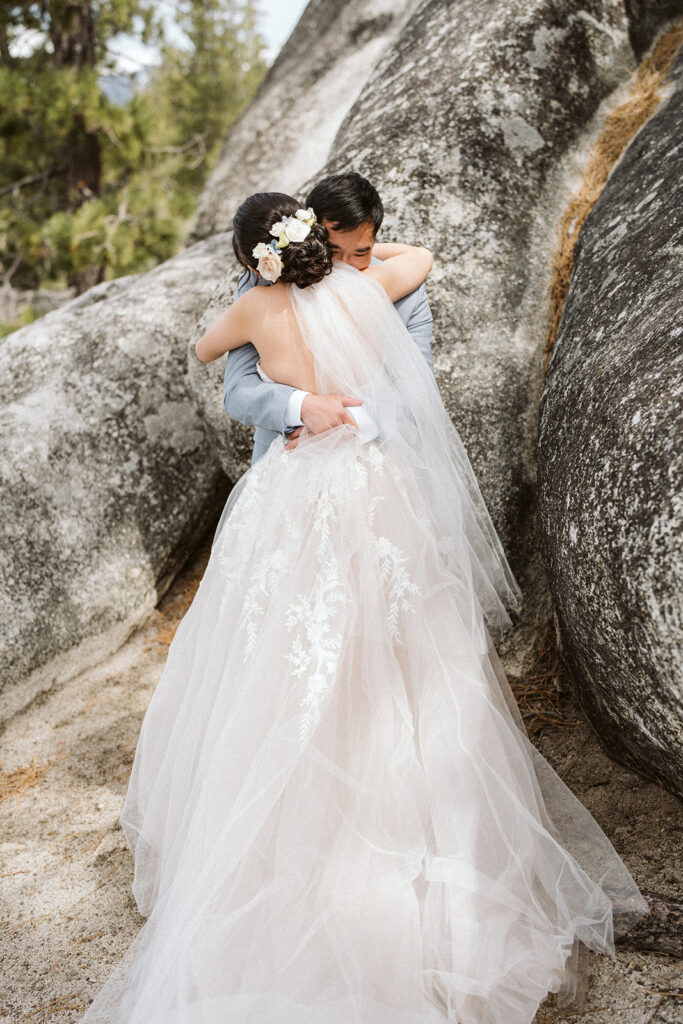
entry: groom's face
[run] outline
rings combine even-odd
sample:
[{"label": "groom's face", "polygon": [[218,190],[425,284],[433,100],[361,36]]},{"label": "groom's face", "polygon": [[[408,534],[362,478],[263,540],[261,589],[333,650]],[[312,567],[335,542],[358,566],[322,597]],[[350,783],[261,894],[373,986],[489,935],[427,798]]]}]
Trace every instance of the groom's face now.
[{"label": "groom's face", "polygon": [[371,222],[365,222],[356,228],[346,231],[335,229],[330,221],[323,218],[322,223],[327,230],[329,238],[329,246],[334,259],[351,265],[360,270],[366,269],[370,264],[375,237],[374,226]]}]

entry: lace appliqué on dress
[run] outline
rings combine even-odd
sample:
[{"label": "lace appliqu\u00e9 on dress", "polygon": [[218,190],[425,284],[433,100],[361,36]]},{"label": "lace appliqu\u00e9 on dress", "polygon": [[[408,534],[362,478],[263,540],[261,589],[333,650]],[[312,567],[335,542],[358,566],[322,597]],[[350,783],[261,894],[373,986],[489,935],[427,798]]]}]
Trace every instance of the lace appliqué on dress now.
[{"label": "lace appliqu\u00e9 on dress", "polygon": [[315,560],[318,566],[311,591],[305,595],[300,595],[287,611],[287,629],[293,634],[290,652],[285,657],[293,667],[293,674],[297,677],[307,676],[307,689],[300,703],[302,711],[299,727],[299,737],[302,748],[307,744],[322,716],[322,705],[334,682],[341,653],[344,617],[342,608],[349,602],[348,587],[330,541],[330,523],[339,519],[339,495],[332,496],[330,488],[324,488],[317,495],[314,502],[313,531],[316,538]]},{"label": "lace appliqu\u00e9 on dress", "polygon": [[[340,563],[334,540],[352,518],[350,505],[359,502],[366,505],[367,542],[366,555],[376,559],[377,576],[383,587],[389,633],[394,644],[401,645],[400,616],[412,610],[421,591],[411,577],[408,557],[390,537],[391,514],[382,495],[372,495],[371,476],[384,474],[386,458],[379,445],[371,442],[360,446],[357,458],[345,464],[349,472],[338,475],[332,470],[325,481],[312,479],[301,493],[301,513],[310,516],[312,543],[306,547],[304,564],[300,560],[301,531],[295,515],[287,517],[287,545],[273,549],[272,537],[265,536],[258,511],[265,499],[259,484],[259,474],[253,471],[234,507],[220,539],[218,558],[226,584],[226,597],[238,585],[244,594],[238,632],[242,645],[242,658],[247,661],[257,648],[270,602],[289,581],[302,577],[306,582],[286,609],[285,622],[291,638],[288,650],[281,652],[293,676],[306,686],[300,701],[299,737],[302,748],[309,742],[318,725],[339,670],[346,619],[344,610],[350,601],[349,565]],[[245,580],[245,566],[250,570]]]},{"label": "lace appliqu\u00e9 on dress", "polygon": [[408,597],[418,598],[421,593],[420,588],[412,581],[406,568],[407,558],[387,537],[376,537],[375,546],[380,568],[380,577],[385,584],[385,589],[387,604],[388,625],[394,644],[401,645],[401,640],[398,628],[399,613],[414,610],[414,604]]}]

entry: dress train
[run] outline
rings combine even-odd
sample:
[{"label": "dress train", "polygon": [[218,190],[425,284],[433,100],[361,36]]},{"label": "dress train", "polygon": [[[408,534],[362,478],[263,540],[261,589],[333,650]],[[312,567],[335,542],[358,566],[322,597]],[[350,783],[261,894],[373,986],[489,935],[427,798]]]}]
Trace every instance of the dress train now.
[{"label": "dress train", "polygon": [[279,438],[231,492],[200,587],[171,644],[166,665],[143,724],[121,822],[135,857],[134,898],[149,920],[83,1019],[83,1024],[527,1024],[548,991],[571,992],[576,943],[613,954],[614,927],[628,927],[647,910],[644,900],[605,834],[528,740],[493,643],[519,594],[466,458],[425,367],[383,292],[356,271],[336,266],[330,278],[291,297],[305,340],[315,354],[321,389],[360,393],[378,428],[364,437],[348,425],[302,441],[294,452],[285,452]]}]

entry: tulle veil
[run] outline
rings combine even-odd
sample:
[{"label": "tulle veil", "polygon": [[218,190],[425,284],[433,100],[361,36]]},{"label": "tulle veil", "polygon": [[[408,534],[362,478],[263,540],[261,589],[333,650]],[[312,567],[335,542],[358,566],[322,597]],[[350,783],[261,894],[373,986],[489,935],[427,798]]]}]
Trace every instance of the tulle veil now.
[{"label": "tulle veil", "polygon": [[[304,342],[314,356],[317,394],[342,393],[358,398],[377,427],[380,443],[413,469],[419,479],[435,530],[442,540],[442,554],[453,570],[463,575],[463,585],[475,595],[470,622],[472,633],[480,632],[482,615],[495,642],[512,623],[507,609],[520,609],[522,596],[494,527],[465,448],[441,400],[436,381],[403,322],[380,283],[351,266],[336,261],[332,273],[317,284],[303,289],[289,285],[290,299]],[[245,482],[244,478],[231,493],[216,531],[218,536]],[[300,448],[313,440],[304,427]]]}]

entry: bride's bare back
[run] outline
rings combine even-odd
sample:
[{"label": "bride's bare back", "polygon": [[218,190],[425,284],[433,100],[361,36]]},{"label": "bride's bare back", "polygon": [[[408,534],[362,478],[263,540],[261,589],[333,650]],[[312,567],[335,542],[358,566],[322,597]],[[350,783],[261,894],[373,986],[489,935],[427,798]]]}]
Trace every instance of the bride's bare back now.
[{"label": "bride's bare back", "polygon": [[313,356],[304,341],[289,299],[289,286],[278,283],[267,288],[253,288],[243,296],[243,300],[250,299],[245,324],[249,334],[249,339],[259,352],[261,368],[271,380],[310,392],[315,392],[316,386]]},{"label": "bride's bare back", "polygon": [[[251,288],[215,321],[195,346],[197,357],[206,362],[219,358],[225,352],[250,342],[259,352],[262,369],[273,381],[311,392],[316,391],[313,357],[304,342],[290,301],[290,289],[296,286],[279,282],[267,287]],[[400,246],[401,252],[361,272],[378,282],[393,302],[407,294],[423,282],[432,265],[432,254],[422,247]]]}]

